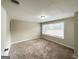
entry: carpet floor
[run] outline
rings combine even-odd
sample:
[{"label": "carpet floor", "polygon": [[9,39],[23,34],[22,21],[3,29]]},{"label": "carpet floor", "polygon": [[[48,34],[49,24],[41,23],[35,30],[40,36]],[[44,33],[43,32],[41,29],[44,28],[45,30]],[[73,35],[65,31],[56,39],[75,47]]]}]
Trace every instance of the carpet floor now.
[{"label": "carpet floor", "polygon": [[71,56],[73,56],[73,50],[63,46],[50,41],[43,39],[34,39],[36,40],[31,40],[22,42],[15,44],[12,45],[10,51],[9,56],[10,54],[10,59],[75,59]]}]

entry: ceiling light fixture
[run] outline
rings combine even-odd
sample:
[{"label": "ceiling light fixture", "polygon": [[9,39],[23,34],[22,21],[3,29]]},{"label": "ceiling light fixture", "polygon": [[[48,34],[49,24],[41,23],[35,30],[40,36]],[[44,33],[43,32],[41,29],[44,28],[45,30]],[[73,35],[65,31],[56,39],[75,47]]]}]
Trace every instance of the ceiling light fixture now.
[{"label": "ceiling light fixture", "polygon": [[45,16],[41,16],[41,19],[45,19]]},{"label": "ceiling light fixture", "polygon": [[14,3],[18,5],[21,3],[17,0],[12,0],[10,1]]}]

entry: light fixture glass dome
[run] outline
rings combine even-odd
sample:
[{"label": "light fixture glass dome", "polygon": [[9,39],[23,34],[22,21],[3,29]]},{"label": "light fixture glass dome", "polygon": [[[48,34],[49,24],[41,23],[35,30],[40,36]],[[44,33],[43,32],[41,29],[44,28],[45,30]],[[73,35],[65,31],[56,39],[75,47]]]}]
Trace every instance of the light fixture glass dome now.
[{"label": "light fixture glass dome", "polygon": [[45,16],[41,16],[41,19],[45,19]]}]

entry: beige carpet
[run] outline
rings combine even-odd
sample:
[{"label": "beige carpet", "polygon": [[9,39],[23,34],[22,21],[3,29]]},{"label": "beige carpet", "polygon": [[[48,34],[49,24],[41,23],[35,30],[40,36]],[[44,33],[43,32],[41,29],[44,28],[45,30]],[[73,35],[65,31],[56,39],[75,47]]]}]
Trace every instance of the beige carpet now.
[{"label": "beige carpet", "polygon": [[69,49],[65,47],[60,45],[53,42],[42,39],[35,39],[37,40],[32,40],[23,42],[16,44],[12,45],[10,51],[10,59],[75,59],[71,56],[73,55],[73,50],[71,49]]}]

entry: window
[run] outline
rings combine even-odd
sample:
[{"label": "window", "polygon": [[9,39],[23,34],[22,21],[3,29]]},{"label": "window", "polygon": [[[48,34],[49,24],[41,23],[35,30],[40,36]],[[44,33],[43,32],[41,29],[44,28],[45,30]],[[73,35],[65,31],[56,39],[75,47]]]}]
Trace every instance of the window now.
[{"label": "window", "polygon": [[60,22],[58,23],[47,24],[43,24],[42,27],[42,33],[47,35],[60,38],[64,39],[64,22]]}]

